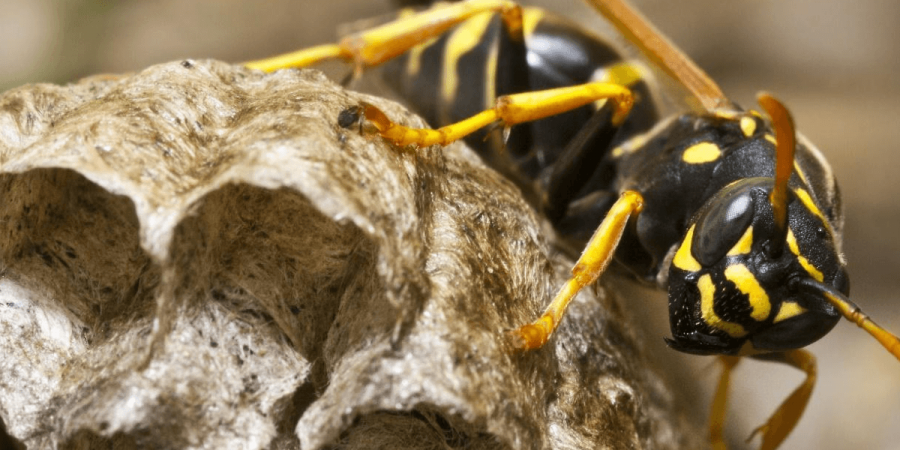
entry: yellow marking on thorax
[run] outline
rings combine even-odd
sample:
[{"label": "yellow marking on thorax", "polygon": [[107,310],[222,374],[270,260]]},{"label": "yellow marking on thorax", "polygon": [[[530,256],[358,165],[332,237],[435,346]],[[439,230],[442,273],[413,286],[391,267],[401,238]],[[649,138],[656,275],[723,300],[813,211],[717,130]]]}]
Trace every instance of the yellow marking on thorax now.
[{"label": "yellow marking on thorax", "polygon": [[822,221],[824,225],[828,226],[829,224],[822,213],[809,194],[805,189],[801,188],[796,188],[795,192],[797,196],[808,210]]},{"label": "yellow marking on thorax", "polygon": [[738,118],[739,112],[734,110],[722,110],[720,111],[715,111],[715,115],[717,118],[729,120],[734,120]]},{"label": "yellow marking on thorax", "polygon": [[728,266],[725,270],[724,275],[729,281],[733,282],[740,291],[748,296],[750,305],[752,310],[750,316],[757,321],[763,321],[769,316],[771,309],[771,304],[765,289],[758,282],[752,272],[744,264],[735,264]]},{"label": "yellow marking on thorax", "polygon": [[715,143],[704,141],[693,145],[685,150],[684,151],[682,157],[683,161],[690,164],[701,164],[714,161],[721,156],[721,150]]},{"label": "yellow marking on thorax", "polygon": [[736,338],[744,336],[748,333],[740,324],[726,321],[717,315],[714,310],[715,286],[709,274],[705,274],[700,277],[697,284],[701,297],[701,317],[709,326],[723,331],[729,335]]},{"label": "yellow marking on thorax", "polygon": [[526,39],[533,33],[539,23],[545,15],[545,11],[539,8],[531,7],[522,8],[522,13],[523,33]]},{"label": "yellow marking on thorax", "polygon": [[692,255],[690,249],[692,245],[693,234],[695,226],[693,224],[686,234],[686,235],[675,255],[672,262],[675,267],[688,272],[695,272],[701,270],[701,265]]},{"label": "yellow marking on thorax", "polygon": [[774,320],[773,323],[777,323],[791,318],[799,315],[806,312],[807,310],[795,302],[783,302],[780,307],[779,311]]},{"label": "yellow marking on thorax", "polygon": [[[621,86],[629,87],[641,80],[643,76],[640,66],[627,62],[619,62],[605,67],[596,71],[591,80],[595,81],[611,83]],[[607,101],[607,99],[601,99],[593,103],[595,110],[601,109]]]},{"label": "yellow marking on thorax", "polygon": [[451,104],[456,95],[459,82],[457,70],[459,59],[479,44],[483,38],[485,33],[494,14],[489,12],[479,14],[472,17],[459,25],[449,36],[445,46],[443,62],[442,95],[445,104]]},{"label": "yellow marking on thorax", "polygon": [[731,248],[727,254],[727,256],[733,256],[750,253],[753,241],[753,228],[751,224],[747,229],[743,235],[736,244]]},{"label": "yellow marking on thorax", "polygon": [[[798,175],[802,182],[807,185],[809,184],[805,175],[798,164],[796,158],[793,162],[793,166],[794,170]],[[763,137],[773,145],[777,145],[777,141],[775,137],[771,134],[766,133]],[[745,130],[745,135],[749,136]],[[742,129],[743,127],[743,121],[742,123]]]},{"label": "yellow marking on thorax", "polygon": [[817,281],[822,282],[824,277],[821,271],[820,271],[809,262],[808,259],[801,255],[797,241],[791,229],[789,227],[787,237],[787,243],[792,253],[794,253],[802,267]]},{"label": "yellow marking on thorax", "polygon": [[619,62],[605,67],[598,71],[599,75],[593,80],[596,81],[608,82],[629,87],[641,80],[644,76],[641,66],[631,62]]},{"label": "yellow marking on thorax", "polygon": [[745,137],[751,137],[755,133],[756,129],[756,122],[753,118],[748,116],[745,116],[740,119],[740,127]]},{"label": "yellow marking on thorax", "polygon": [[628,153],[631,153],[643,146],[649,140],[646,134],[642,134],[634,137],[628,140],[619,146],[615,147],[611,152],[612,157],[618,158]]},{"label": "yellow marking on thorax", "polygon": [[809,184],[805,175],[798,164],[797,163],[796,159],[795,158],[794,165],[794,169],[796,173],[797,173],[801,180],[804,184],[809,185]]}]

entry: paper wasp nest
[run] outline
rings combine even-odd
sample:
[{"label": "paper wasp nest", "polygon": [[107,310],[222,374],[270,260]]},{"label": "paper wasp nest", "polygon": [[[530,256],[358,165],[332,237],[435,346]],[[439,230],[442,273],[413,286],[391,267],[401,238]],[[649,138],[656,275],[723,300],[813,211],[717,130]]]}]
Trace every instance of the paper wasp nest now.
[{"label": "paper wasp nest", "polygon": [[512,354],[503,341],[503,330],[534,319],[566,275],[571,262],[554,251],[536,216],[511,184],[488,169],[463,145],[407,151],[337,125],[338,112],[364,98],[405,123],[423,124],[396,104],[346,91],[312,71],[283,71],[270,76],[217,62],[186,62],[160,65],[131,76],[88,79],[71,86],[30,85],[0,96],[0,183],[2,190],[0,301],[0,412],[8,434],[28,448],[321,448],[695,448],[698,436],[676,411],[670,394],[650,370],[616,300],[599,289],[580,295],[554,339],[541,351]]}]

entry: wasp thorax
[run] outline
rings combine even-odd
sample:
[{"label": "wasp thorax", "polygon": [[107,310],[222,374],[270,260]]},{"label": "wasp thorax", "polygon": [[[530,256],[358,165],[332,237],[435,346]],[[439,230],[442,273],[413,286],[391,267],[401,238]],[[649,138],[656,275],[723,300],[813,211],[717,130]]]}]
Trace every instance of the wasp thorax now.
[{"label": "wasp thorax", "polygon": [[679,350],[695,353],[738,353],[748,340],[756,350],[780,350],[802,347],[824,336],[840,320],[837,311],[820,297],[802,293],[796,285],[798,280],[809,277],[832,284],[837,290],[846,291],[846,275],[829,234],[821,232],[827,225],[813,207],[792,192],[789,202],[787,238],[776,229],[772,205],[769,199],[774,183],[772,178],[746,178],[730,184],[715,194],[695,216],[673,259],[669,277],[670,314],[673,337],[669,344]]}]

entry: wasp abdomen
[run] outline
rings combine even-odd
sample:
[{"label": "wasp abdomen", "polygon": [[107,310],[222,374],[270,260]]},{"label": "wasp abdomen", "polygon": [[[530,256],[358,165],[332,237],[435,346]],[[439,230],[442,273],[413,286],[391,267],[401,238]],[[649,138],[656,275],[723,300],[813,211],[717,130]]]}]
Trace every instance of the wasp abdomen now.
[{"label": "wasp abdomen", "polygon": [[[610,45],[568,21],[535,8],[525,8],[523,14],[525,29],[525,49],[517,49],[514,42],[510,42],[498,15],[486,13],[473,17],[441,37],[422,45],[385,65],[385,80],[433,126],[441,126],[461,120],[492,106],[498,96],[521,92],[576,85],[600,79],[626,84],[636,95],[637,103],[615,139],[617,143],[651,127],[657,121],[657,113],[641,69],[621,57]],[[599,105],[592,105],[526,124],[515,126],[506,141],[491,129],[471,134],[466,141],[490,163],[523,184],[533,184],[556,162],[565,148],[590,119]],[[609,147],[593,149],[602,155]]]}]

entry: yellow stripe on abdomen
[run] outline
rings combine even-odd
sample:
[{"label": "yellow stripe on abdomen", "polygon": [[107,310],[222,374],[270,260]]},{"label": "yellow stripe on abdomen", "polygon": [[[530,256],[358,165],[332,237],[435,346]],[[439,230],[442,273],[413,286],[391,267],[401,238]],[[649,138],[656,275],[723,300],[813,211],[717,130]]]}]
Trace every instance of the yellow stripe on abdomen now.
[{"label": "yellow stripe on abdomen", "polygon": [[483,13],[474,16],[461,24],[450,34],[445,46],[443,62],[443,70],[441,95],[445,104],[452,104],[456,96],[459,84],[458,67],[459,59],[478,45],[484,37],[494,13]]}]

